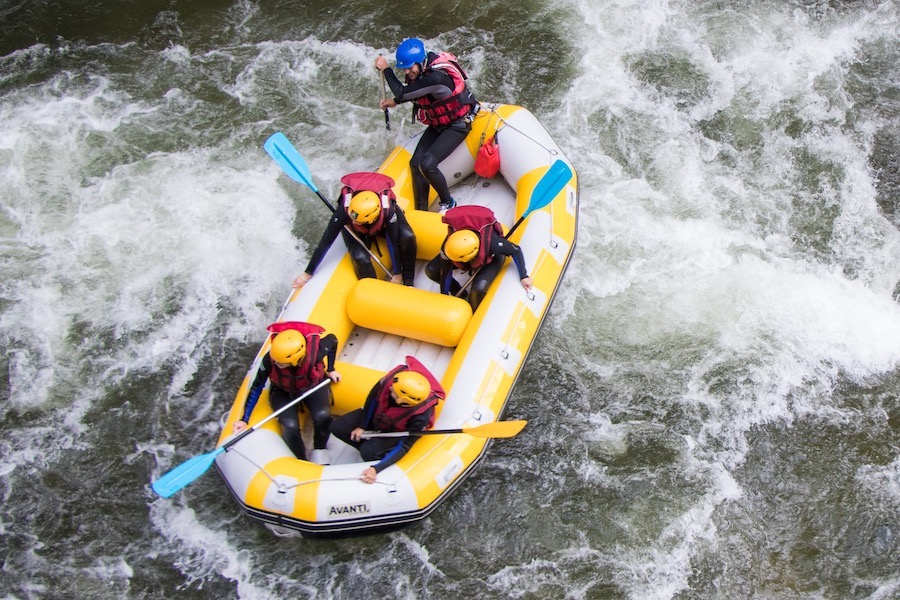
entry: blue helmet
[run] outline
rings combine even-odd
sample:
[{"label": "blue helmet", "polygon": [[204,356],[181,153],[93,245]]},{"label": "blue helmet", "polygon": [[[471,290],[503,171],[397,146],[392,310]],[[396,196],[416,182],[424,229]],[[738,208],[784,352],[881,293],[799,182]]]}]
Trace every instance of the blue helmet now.
[{"label": "blue helmet", "polygon": [[396,67],[402,69],[408,69],[417,63],[424,63],[426,59],[426,54],[424,44],[422,41],[416,38],[411,38],[403,41],[398,47],[396,51]]}]

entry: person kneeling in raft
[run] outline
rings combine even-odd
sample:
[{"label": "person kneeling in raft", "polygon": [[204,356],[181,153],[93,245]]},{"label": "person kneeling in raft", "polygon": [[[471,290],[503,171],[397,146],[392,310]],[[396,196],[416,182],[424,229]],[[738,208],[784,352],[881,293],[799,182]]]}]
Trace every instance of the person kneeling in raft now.
[{"label": "person kneeling in raft", "polygon": [[491,210],[483,206],[460,206],[447,211],[441,219],[448,224],[448,234],[443,243],[440,252],[426,267],[426,274],[433,281],[440,284],[440,293],[457,295],[461,288],[452,275],[454,269],[466,270],[472,273],[471,286],[467,298],[474,312],[503,266],[505,256],[512,256],[523,288],[529,291],[532,287],[532,279],[528,275],[523,252],[520,247],[504,237],[502,228]]},{"label": "person kneeling in raft", "polygon": [[[334,382],[340,381],[340,373],[334,369],[338,339],[332,334],[322,336],[325,330],[317,325],[297,321],[274,323],[267,328],[273,336],[269,352],[263,358],[246,400],[241,420],[234,423],[233,433],[240,433],[248,427],[249,420],[267,380],[271,380],[269,400],[272,410],[276,411],[324,380],[326,376]],[[325,450],[329,432],[332,398],[329,386],[325,386],[303,400],[310,412],[314,428],[314,453]],[[287,410],[277,417],[282,430],[282,437],[295,456],[303,461],[307,459],[305,447],[301,437],[298,410]]]},{"label": "person kneeling in raft", "polygon": [[339,233],[342,233],[353,263],[357,278],[376,278],[376,273],[371,261],[370,247],[379,248],[373,243],[376,236],[385,237],[393,271],[391,282],[412,286],[415,274],[416,238],[392,190],[394,180],[386,175],[370,172],[346,174],[341,180],[344,185],[337,208],[310,259],[305,271],[294,280],[293,287],[301,287],[312,278],[314,272]]},{"label": "person kneeling in raft", "polygon": [[340,440],[358,449],[364,461],[380,461],[362,471],[361,480],[366,483],[374,483],[379,472],[392,465],[405,455],[420,436],[411,435],[398,438],[382,437],[363,439],[363,433],[367,430],[376,430],[382,432],[420,432],[432,427],[435,420],[435,408],[440,400],[447,397],[443,387],[421,362],[411,356],[406,356],[406,364],[399,365],[390,371],[375,384],[368,394],[364,407],[350,412],[334,420],[331,427],[331,433]]}]

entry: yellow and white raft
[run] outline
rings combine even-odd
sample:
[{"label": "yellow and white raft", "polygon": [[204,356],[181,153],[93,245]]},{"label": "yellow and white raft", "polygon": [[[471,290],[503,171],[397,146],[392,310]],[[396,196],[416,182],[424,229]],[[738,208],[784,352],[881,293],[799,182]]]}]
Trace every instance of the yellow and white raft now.
[{"label": "yellow and white raft", "polygon": [[[512,262],[504,267],[474,314],[464,299],[439,294],[437,285],[425,276],[424,265],[437,254],[448,229],[437,212],[413,210],[409,160],[420,136],[414,137],[391,153],[378,170],[394,179],[394,190],[418,239],[416,287],[407,287],[376,279],[357,280],[344,242],[336,240],[310,281],[289,299],[278,321],[311,321],[339,339],[337,368],[343,379],[333,386],[335,416],[360,407],[377,379],[413,354],[442,382],[448,397],[439,405],[435,429],[471,428],[499,420],[571,257],[575,245],[579,196],[577,174],[545,207],[530,213],[510,239],[522,248],[534,286],[530,293],[523,290]],[[464,433],[422,436],[399,462],[379,473],[376,484],[364,484],[359,478],[366,465],[354,449],[331,436],[326,465],[296,459],[283,441],[274,419],[216,457],[216,467],[243,510],[277,534],[313,537],[352,535],[396,528],[425,518],[470,474],[485,455],[489,440]],[[569,161],[538,120],[527,110],[519,106],[482,104],[467,138],[440,166],[458,203],[488,206],[507,230],[527,210],[536,185],[556,160]],[[492,179],[474,176],[474,160],[481,144],[496,133],[500,150],[501,172]],[[234,421],[239,419],[260,360],[269,351],[266,339],[239,390],[219,438],[219,446],[229,440]],[[251,426],[272,413],[265,390],[251,417]],[[382,248],[381,256],[387,263],[389,254]],[[308,423],[304,435],[310,449]],[[460,273],[462,284],[469,275]]]}]

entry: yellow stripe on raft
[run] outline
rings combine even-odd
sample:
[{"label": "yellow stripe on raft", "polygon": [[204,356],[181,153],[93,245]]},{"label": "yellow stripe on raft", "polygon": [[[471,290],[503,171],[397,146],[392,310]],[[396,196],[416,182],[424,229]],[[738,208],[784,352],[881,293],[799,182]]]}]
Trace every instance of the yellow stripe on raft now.
[{"label": "yellow stripe on raft", "polygon": [[[262,507],[271,512],[280,513],[311,522],[316,520],[316,500],[324,467],[313,463],[298,460],[292,456],[280,458],[270,462],[254,476],[248,488],[244,499],[247,505],[255,507]],[[275,485],[267,472],[275,475],[282,483],[288,485],[283,498],[277,490],[273,489]],[[275,503],[265,501],[268,493],[270,499],[276,499]],[[277,505],[279,500],[284,502],[282,506]]]}]

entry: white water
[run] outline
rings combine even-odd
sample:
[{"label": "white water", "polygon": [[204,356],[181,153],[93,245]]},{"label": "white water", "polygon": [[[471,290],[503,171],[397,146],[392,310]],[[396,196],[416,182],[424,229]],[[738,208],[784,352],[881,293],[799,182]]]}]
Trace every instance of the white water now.
[{"label": "white water", "polygon": [[[13,597],[57,597],[58,591],[102,597],[238,596],[243,598],[466,595],[473,597],[890,597],[900,590],[896,559],[900,539],[896,410],[900,310],[890,295],[900,277],[900,234],[879,209],[877,175],[869,165],[878,132],[897,130],[897,113],[861,100],[860,90],[889,98],[897,93],[896,66],[860,85],[858,69],[897,45],[897,3],[759,3],[728,9],[713,2],[557,2],[543,9],[572,48],[505,48],[502,35],[461,19],[428,44],[451,47],[467,59],[473,86],[485,100],[522,102],[538,114],[579,169],[582,202],[577,253],[509,415],[531,420],[526,436],[493,447],[489,463],[426,523],[398,534],[338,542],[277,540],[239,513],[213,472],[171,501],[155,498],[145,484],[189,456],[210,450],[235,388],[325,222],[324,206],[281,174],[260,149],[269,132],[283,129],[302,151],[326,197],[343,173],[375,167],[394,141],[414,132],[405,110],[392,112],[392,133],[384,133],[371,59],[389,48],[323,36],[274,42],[253,30],[264,5],[237,3],[229,16],[235,39],[203,49],[180,43],[152,52],[133,44],[33,48],[2,59],[0,122],[2,272],[0,330],[10,370],[1,443],[5,592]],[[366,39],[391,47],[398,36],[368,32]],[[815,437],[817,427],[838,435]]]}]

